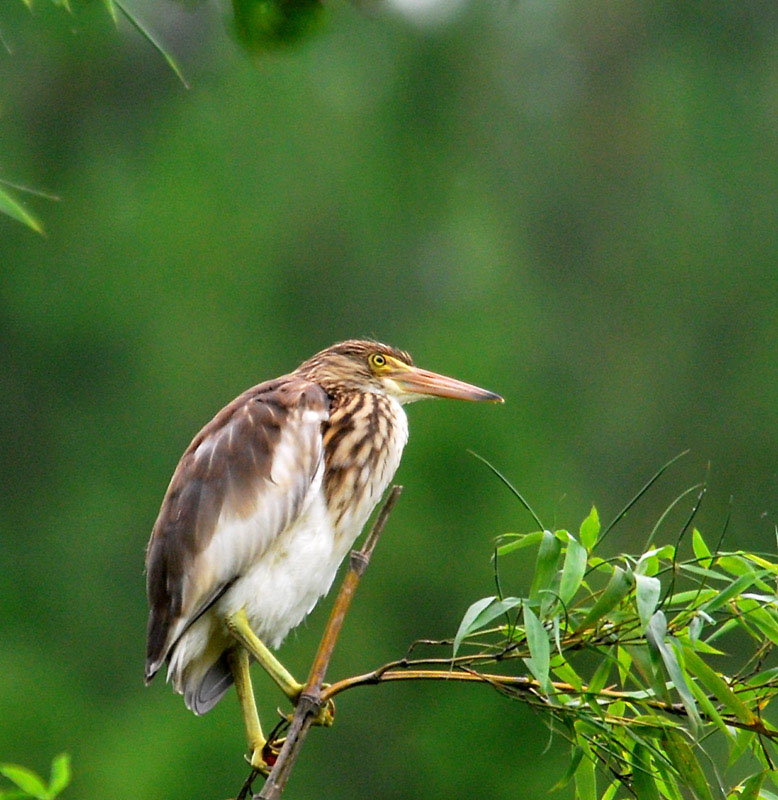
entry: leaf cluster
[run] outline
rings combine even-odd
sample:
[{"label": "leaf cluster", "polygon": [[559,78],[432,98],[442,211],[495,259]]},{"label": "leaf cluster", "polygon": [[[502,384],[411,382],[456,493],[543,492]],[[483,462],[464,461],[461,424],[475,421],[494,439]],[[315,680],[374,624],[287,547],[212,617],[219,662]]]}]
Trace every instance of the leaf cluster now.
[{"label": "leaf cluster", "polygon": [[[674,543],[652,546],[656,527],[640,554],[601,555],[603,535],[597,510],[593,507],[575,534],[565,530],[507,534],[499,538],[493,557],[497,594],[475,601],[465,613],[453,642],[452,666],[481,674],[486,664],[500,664],[503,672],[488,678],[498,690],[539,710],[552,729],[571,742],[571,760],[556,789],[573,782],[577,799],[590,800],[624,797],[713,800],[778,797],[764,786],[767,778],[777,787],[778,730],[765,715],[778,690],[778,668],[773,654],[778,640],[778,560],[775,556],[721,549],[722,532],[715,547],[691,523],[704,490]],[[515,572],[515,559],[521,551],[534,553],[534,571],[527,590],[507,597],[501,590],[508,570]]]}]

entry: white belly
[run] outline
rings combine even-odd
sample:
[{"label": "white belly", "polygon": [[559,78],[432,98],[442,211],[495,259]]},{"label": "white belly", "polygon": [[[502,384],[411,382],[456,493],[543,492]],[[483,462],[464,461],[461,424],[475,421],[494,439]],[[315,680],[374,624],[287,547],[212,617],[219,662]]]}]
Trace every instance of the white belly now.
[{"label": "white belly", "polygon": [[321,492],[303,516],[274,541],[261,557],[225,594],[215,606],[214,613],[222,619],[244,608],[253,629],[261,639],[274,648],[278,647],[291,629],[297,626],[312,609],[320,597],[327,593],[333,582],[339,565],[358,534],[360,529],[353,530],[353,536],[336,537]]}]

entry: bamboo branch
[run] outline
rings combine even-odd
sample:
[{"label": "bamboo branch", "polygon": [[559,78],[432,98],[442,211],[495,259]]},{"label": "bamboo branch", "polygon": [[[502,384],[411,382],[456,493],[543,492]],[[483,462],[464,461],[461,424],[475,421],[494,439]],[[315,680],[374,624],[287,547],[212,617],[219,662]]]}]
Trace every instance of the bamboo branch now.
[{"label": "bamboo branch", "polygon": [[[367,673],[343,679],[325,688],[321,695],[322,702],[326,702],[343,692],[356,687],[403,680],[435,680],[487,684],[495,688],[530,694],[536,699],[543,699],[544,693],[538,681],[527,676],[480,673],[474,670],[456,671],[455,659],[450,659],[448,669],[413,669],[414,662],[392,662]],[[682,703],[672,703],[650,698],[635,698],[634,693],[608,689],[604,689],[592,694],[585,685],[579,689],[568,683],[552,681],[551,686],[556,694],[579,696],[589,695],[593,699],[601,698],[608,701],[640,702],[651,708],[674,716],[687,717],[689,712]],[[757,733],[770,739],[778,740],[778,730],[765,724],[764,719],[756,718],[750,722],[744,722],[732,716],[721,716],[728,726]],[[553,706],[554,712],[565,711],[564,707]],[[429,663],[430,660],[421,660],[417,663]]]},{"label": "bamboo branch", "polygon": [[331,701],[331,695],[325,696],[322,690],[325,675],[345,618],[360,580],[368,565],[376,545],[391,512],[402,490],[401,486],[394,485],[387,497],[360,551],[351,551],[349,567],[335,602],[307,680],[296,706],[291,725],[280,753],[261,791],[252,800],[277,800],[281,795],[311,725]]}]

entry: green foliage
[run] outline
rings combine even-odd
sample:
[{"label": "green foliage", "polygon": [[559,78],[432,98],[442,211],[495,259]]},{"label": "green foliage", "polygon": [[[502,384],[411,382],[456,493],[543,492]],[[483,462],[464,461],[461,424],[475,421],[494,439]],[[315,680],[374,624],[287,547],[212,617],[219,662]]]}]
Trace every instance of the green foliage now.
[{"label": "green foliage", "polygon": [[[577,799],[625,797],[712,800],[774,797],[762,787],[767,776],[777,786],[778,730],[765,714],[778,689],[778,668],[773,650],[778,642],[778,558],[745,551],[724,551],[694,527],[689,554],[683,540],[691,518],[671,543],[636,554],[599,555],[599,518],[594,507],[580,526],[579,539],[565,530],[505,534],[495,550],[497,585],[503,585],[516,554],[528,547],[537,548],[534,573],[525,597],[485,597],[468,608],[454,641],[454,656],[476,647],[478,652],[453,659],[456,666],[480,672],[486,662],[523,663],[529,675],[505,674],[484,676],[499,690],[541,710],[552,730],[571,741],[571,761],[556,789],[573,782]],[[519,617],[495,628],[492,622],[516,607],[523,611]],[[723,748],[729,753],[726,769],[716,760]]]},{"label": "green foliage", "polygon": [[53,800],[67,787],[71,778],[69,754],[63,753],[55,757],[52,762],[48,783],[35,772],[24,766],[8,763],[0,763],[0,774],[13,784],[14,788],[0,788],[0,800],[9,800],[16,798],[35,798],[39,800]]},{"label": "green foliage", "polygon": [[23,205],[19,202],[11,192],[3,187],[3,181],[0,181],[0,213],[3,213],[20,222],[26,225],[38,233],[43,233],[43,227],[41,222]]}]

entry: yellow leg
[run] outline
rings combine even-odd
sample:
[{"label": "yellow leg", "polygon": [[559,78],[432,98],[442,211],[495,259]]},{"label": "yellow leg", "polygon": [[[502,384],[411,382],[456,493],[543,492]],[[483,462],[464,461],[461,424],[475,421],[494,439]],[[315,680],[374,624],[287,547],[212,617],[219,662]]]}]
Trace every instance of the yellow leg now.
[{"label": "yellow leg", "polygon": [[[227,618],[226,625],[231,634],[241,646],[253,656],[292,702],[296,704],[303,689],[303,685],[297,681],[293,677],[253,631],[248,620],[245,610],[241,610]],[[331,700],[314,721],[316,725],[328,726],[332,725],[334,714],[334,704]]]},{"label": "yellow leg", "polygon": [[226,623],[231,635],[254,657],[292,702],[296,702],[304,686],[298,682],[292,676],[267,647],[256,635],[251,628],[245,611],[242,610],[227,618]]},{"label": "yellow leg", "polygon": [[261,728],[250,676],[248,652],[242,647],[238,646],[229,652],[228,657],[244,721],[250,755],[251,766],[266,774],[269,769],[262,756],[266,741]]}]

